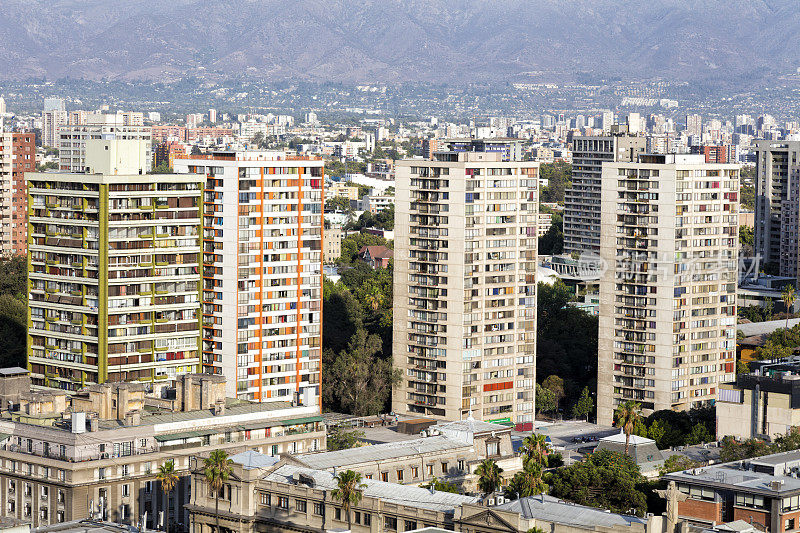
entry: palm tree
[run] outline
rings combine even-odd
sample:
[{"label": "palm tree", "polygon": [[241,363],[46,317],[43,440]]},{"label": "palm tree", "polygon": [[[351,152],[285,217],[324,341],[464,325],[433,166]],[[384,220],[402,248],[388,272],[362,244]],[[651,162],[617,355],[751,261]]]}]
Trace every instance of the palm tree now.
[{"label": "palm tree", "polygon": [[796,299],[795,288],[791,285],[786,285],[783,289],[781,294],[781,298],[785,306],[786,312],[786,329],[788,329],[788,323],[792,308]]},{"label": "palm tree", "polygon": [[539,465],[543,465],[545,456],[547,455],[547,444],[545,435],[533,433],[523,440],[522,449],[528,458],[535,460]]},{"label": "palm tree", "polygon": [[625,454],[628,455],[630,436],[640,418],[641,412],[641,405],[633,401],[629,401],[619,405],[615,413],[615,425],[622,428],[626,436],[625,447]]},{"label": "palm tree", "polygon": [[347,517],[348,526],[348,530],[351,530],[351,507],[358,504],[361,500],[363,492],[367,485],[362,482],[362,474],[351,470],[347,470],[343,472],[337,473],[334,477],[337,483],[337,488],[332,491],[332,496],[342,502],[342,507]]},{"label": "palm tree", "polygon": [[156,475],[157,479],[160,483],[161,489],[167,496],[167,504],[165,512],[166,522],[166,530],[170,531],[169,516],[169,510],[170,494],[173,489],[179,480],[179,479],[175,472],[174,460],[169,460],[160,466]]},{"label": "palm tree", "polygon": [[373,311],[377,311],[383,302],[383,295],[379,287],[373,285],[367,290],[366,297],[367,301]]},{"label": "palm tree", "polygon": [[523,469],[516,473],[509,484],[509,488],[515,492],[518,498],[527,497],[543,493],[548,489],[542,479],[543,467],[533,458],[528,457],[523,459]]},{"label": "palm tree", "polygon": [[498,489],[502,483],[502,475],[503,469],[499,467],[495,461],[490,459],[484,459],[478,466],[474,472],[479,476],[478,487],[485,496],[487,496]]},{"label": "palm tree", "polygon": [[232,473],[231,465],[232,461],[228,456],[226,452],[222,450],[213,450],[209,457],[204,460],[204,472],[206,481],[210,489],[214,491],[215,497],[215,503],[216,533],[220,533],[219,520],[219,498],[224,486],[224,483]]}]

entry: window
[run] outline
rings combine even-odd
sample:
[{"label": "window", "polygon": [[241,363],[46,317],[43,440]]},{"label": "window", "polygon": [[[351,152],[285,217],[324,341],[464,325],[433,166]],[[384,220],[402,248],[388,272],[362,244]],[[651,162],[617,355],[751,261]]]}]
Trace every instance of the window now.
[{"label": "window", "polygon": [[25,482],[23,491],[25,496],[30,497],[32,494],[32,488],[30,484]]},{"label": "window", "polygon": [[404,523],[404,531],[411,531],[417,529],[417,525],[416,521],[410,520],[405,520]]},{"label": "window", "polygon": [[140,446],[141,448],[145,448],[147,445],[147,439],[140,439]]},{"label": "window", "polygon": [[426,465],[426,474],[429,476],[433,476],[434,474],[434,468],[433,464],[428,464],[430,465]]},{"label": "window", "polygon": [[105,468],[101,468],[98,468],[98,479],[102,480],[106,479],[106,475]]},{"label": "window", "polygon": [[128,484],[123,484],[122,487],[122,495],[123,497],[127,497],[130,496],[130,485]]},{"label": "window", "polygon": [[371,480],[373,479],[373,474],[369,473],[371,474],[367,474],[366,473],[365,478]]},{"label": "window", "polygon": [[59,523],[63,523],[65,520],[65,512],[62,510],[58,510],[57,513],[57,522]]},{"label": "window", "polygon": [[[764,497],[750,494],[737,493],[735,497],[735,505],[756,508],[765,508]],[[690,490],[690,496],[691,494],[691,490],[695,488],[693,486]]]},{"label": "window", "polygon": [[411,474],[413,478],[418,478],[419,476],[419,471],[418,467],[411,467]]},{"label": "window", "polygon": [[324,516],[324,509],[323,504],[319,503],[314,503],[313,506],[313,514],[317,516]]},{"label": "window", "polygon": [[700,499],[710,501],[714,501],[714,490],[709,488],[704,488],[693,486],[689,490],[689,496],[694,499]]},{"label": "window", "polygon": [[128,476],[129,474],[129,465],[123,465],[122,464],[121,469],[122,476]]},{"label": "window", "polygon": [[364,513],[363,518],[363,525],[367,526],[371,526],[371,515],[367,513]]},{"label": "window", "polygon": [[398,482],[402,482],[403,480],[403,476],[404,472],[402,469],[398,469],[396,473],[397,473],[397,480]]},{"label": "window", "polygon": [[9,480],[8,485],[8,490],[9,494],[14,494],[15,492],[16,485],[16,481],[14,480]]},{"label": "window", "polygon": [[396,531],[397,529],[397,518],[392,516],[385,516],[384,521],[384,528],[389,530]]},{"label": "window", "polygon": [[278,506],[279,508],[288,510],[289,506],[289,497],[279,496],[278,499]]},{"label": "window", "polygon": [[796,522],[795,518],[791,518],[793,519],[787,519],[785,523],[785,531],[794,530],[796,527]]},{"label": "window", "polygon": [[268,493],[261,493],[261,496],[260,500],[262,505],[265,505],[270,506],[271,504],[271,495]]},{"label": "window", "polygon": [[153,484],[152,480],[149,480],[144,482],[144,492],[149,495],[152,491]]},{"label": "window", "polygon": [[57,503],[62,504],[66,503],[65,502],[65,493],[63,490],[59,489],[57,493]]},{"label": "window", "polygon": [[443,475],[447,474],[448,470],[448,463],[446,462],[442,462],[441,465],[441,471]]},{"label": "window", "polygon": [[354,514],[354,521],[356,524],[360,524],[361,522],[361,514],[359,511],[355,511]]},{"label": "window", "polygon": [[296,511],[304,513],[307,512],[307,504],[306,500],[298,500],[300,499],[296,500]]},{"label": "window", "polygon": [[499,441],[497,442],[487,442],[486,445],[486,452],[488,457],[500,455],[499,454]]},{"label": "window", "polygon": [[45,500],[48,498],[49,494],[49,487],[45,486],[41,486],[40,489],[41,500]]},{"label": "window", "polygon": [[388,472],[381,472],[381,481],[388,482]]}]

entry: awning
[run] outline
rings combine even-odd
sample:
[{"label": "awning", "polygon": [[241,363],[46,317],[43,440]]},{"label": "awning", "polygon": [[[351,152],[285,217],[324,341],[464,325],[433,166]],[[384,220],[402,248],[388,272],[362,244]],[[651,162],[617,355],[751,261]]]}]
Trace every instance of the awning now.
[{"label": "awning", "polygon": [[179,440],[190,438],[199,437],[211,434],[211,432],[191,431],[185,432],[160,435],[156,435],[155,439],[160,442]]},{"label": "awning", "polygon": [[280,424],[284,426],[303,424],[315,422],[320,422],[323,420],[322,416],[312,416],[310,417],[299,418],[284,420],[280,421]]}]

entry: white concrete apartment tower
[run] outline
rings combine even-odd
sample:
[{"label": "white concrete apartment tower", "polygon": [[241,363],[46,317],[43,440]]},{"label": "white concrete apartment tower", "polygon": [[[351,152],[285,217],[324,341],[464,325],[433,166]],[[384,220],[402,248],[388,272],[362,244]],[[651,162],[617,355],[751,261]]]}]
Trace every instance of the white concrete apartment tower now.
[{"label": "white concrete apartment tower", "polygon": [[203,208],[203,371],[226,376],[228,396],[263,402],[299,402],[305,405],[320,405],[321,349],[323,160],[315,158],[299,157],[278,151],[218,151],[210,154],[183,156],[174,160],[174,171],[206,175]]},{"label": "white concrete apartment tower", "polygon": [[432,160],[404,160],[396,165],[396,197],[393,360],[402,373],[402,381],[393,390],[393,410],[398,413],[453,420],[469,417],[515,424],[533,422],[535,409],[536,281],[538,189],[538,162],[502,161],[501,154],[488,152],[435,152]]},{"label": "white concrete apartment tower", "polygon": [[737,252],[738,248],[739,166],[729,164],[706,164],[702,155],[647,155],[639,155],[637,162],[603,163],[601,203],[601,256],[607,267],[601,278],[598,359],[598,424],[611,424],[614,411],[619,404],[631,400],[640,404],[645,414],[664,409],[685,410],[715,401],[718,384],[733,379],[735,374]]}]

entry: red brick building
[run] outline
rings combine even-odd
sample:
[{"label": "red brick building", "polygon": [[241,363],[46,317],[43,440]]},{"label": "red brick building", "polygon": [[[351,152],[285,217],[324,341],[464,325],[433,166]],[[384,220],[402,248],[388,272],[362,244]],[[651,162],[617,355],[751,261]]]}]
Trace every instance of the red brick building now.
[{"label": "red brick building", "polygon": [[786,533],[800,530],[800,470],[800,450],[772,455],[667,474],[664,478],[675,482],[680,490],[690,497],[679,505],[679,517],[699,525],[706,525],[742,520],[763,531],[774,533]]}]

